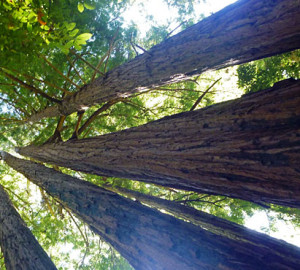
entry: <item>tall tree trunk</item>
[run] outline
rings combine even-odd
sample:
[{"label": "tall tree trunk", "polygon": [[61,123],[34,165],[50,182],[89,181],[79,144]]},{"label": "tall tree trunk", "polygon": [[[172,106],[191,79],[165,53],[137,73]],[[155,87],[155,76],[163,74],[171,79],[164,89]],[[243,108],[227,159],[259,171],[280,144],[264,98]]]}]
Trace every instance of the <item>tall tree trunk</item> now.
[{"label": "tall tree trunk", "polygon": [[44,251],[17,212],[11,202],[8,196],[0,184],[0,241],[1,249],[3,253],[6,267],[7,270],[52,270],[57,269],[48,256],[45,251]]},{"label": "tall tree trunk", "polygon": [[175,201],[166,200],[154,196],[148,195],[135,191],[119,187],[107,185],[103,185],[104,188],[127,197],[136,199],[136,200],[153,208],[162,209],[175,216],[176,217],[186,220],[211,232],[215,234],[221,235],[232,239],[255,244],[260,241],[261,237],[264,238],[266,234],[259,233],[240,225],[207,213],[202,211],[196,210],[195,208],[183,205]]},{"label": "tall tree trunk", "polygon": [[32,116],[27,120],[33,122],[45,117],[50,117],[69,114],[76,111],[80,111],[89,106],[122,97],[127,97],[137,92],[142,92],[163,85],[184,80],[208,70],[217,69],[243,63],[300,48],[300,8],[298,0],[240,0],[176,35],[167,39],[160,44],[129,62],[107,73],[105,77],[101,77],[94,82],[85,86],[78,92],[71,96],[66,97],[61,104],[47,109],[46,113],[42,112]]},{"label": "tall tree trunk", "polygon": [[100,235],[113,246],[137,269],[206,269],[290,269],[296,269],[300,264],[300,249],[294,246],[267,236],[262,237],[252,243],[233,240],[226,237],[214,234],[194,225],[177,219],[123,197],[85,181],[61,173],[37,163],[16,158],[6,153],[2,153],[3,158],[7,164],[27,177],[33,182],[43,188],[52,196],[56,197],[82,219],[90,225],[91,229]]},{"label": "tall tree trunk", "polygon": [[203,193],[224,195],[259,203],[271,203],[294,207],[300,207],[300,140],[299,132],[300,124],[300,81],[287,80],[278,83],[272,88],[244,96],[239,99],[225,102],[199,110],[175,115],[137,127],[118,132],[96,137],[40,146],[28,146],[24,148],[17,149],[20,154],[34,158],[40,161],[92,174],[125,178]]}]

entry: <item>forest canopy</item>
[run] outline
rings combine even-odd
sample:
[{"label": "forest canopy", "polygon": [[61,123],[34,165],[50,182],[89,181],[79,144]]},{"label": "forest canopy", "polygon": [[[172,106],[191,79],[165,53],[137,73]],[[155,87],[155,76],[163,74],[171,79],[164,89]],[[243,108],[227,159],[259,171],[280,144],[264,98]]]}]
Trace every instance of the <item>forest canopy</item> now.
[{"label": "forest canopy", "polygon": [[[242,0],[206,19],[200,24],[207,12],[198,13],[200,3],[205,8],[211,1],[161,1],[165,6],[177,13],[162,23],[144,9],[145,1],[117,0],[112,1],[92,0],[77,1],[1,0],[0,5],[0,132],[1,150],[27,161],[35,162],[58,173],[58,177],[70,177],[84,181],[91,195],[94,191],[92,184],[101,188],[103,197],[113,205],[115,197],[108,192],[120,195],[130,205],[121,219],[132,218],[130,210],[141,205],[149,207],[149,216],[156,217],[150,210],[157,209],[186,223],[194,224],[193,218],[183,214],[201,211],[236,225],[250,225],[254,217],[263,217],[265,222],[255,229],[280,238],[295,245],[300,235],[299,194],[284,201],[274,197],[257,199],[252,193],[248,196],[214,190],[207,184],[199,189],[193,181],[190,186],[175,179],[191,174],[190,168],[181,168],[182,160],[165,169],[169,157],[163,145],[154,149],[155,143],[168,134],[168,122],[181,124],[180,119],[201,111],[227,115],[226,101],[241,98],[231,105],[239,111],[239,100],[258,97],[257,103],[248,103],[255,108],[268,106],[268,99],[260,104],[259,96],[265,89],[287,87],[279,81],[291,79],[287,85],[295,83],[299,91],[300,42],[296,27],[298,18],[292,19],[294,30],[283,34],[282,40],[272,39],[272,32],[257,32],[267,39],[261,41],[263,49],[243,46],[253,33],[240,20],[240,14],[234,14],[235,9],[247,12],[251,2],[255,3],[251,15],[264,16],[264,3],[271,16],[280,10],[280,3],[270,7],[268,1]],[[68,204],[54,190],[42,185],[29,172],[22,172],[16,160],[7,158],[3,153],[0,165],[0,184],[8,195],[14,207],[58,269],[132,269],[133,263],[120,255],[127,254],[123,249],[107,240],[112,233],[106,228],[104,232],[90,224]],[[266,179],[268,171],[253,176],[246,170],[259,160],[262,169],[283,166],[299,192],[299,168],[297,172],[299,144],[295,131],[299,125],[299,108],[287,123],[278,116],[282,138],[291,134],[291,143],[279,141],[291,152],[289,161],[283,160],[281,153],[269,151],[255,130],[267,124],[267,116],[254,128],[240,117],[235,122],[253,143],[255,148],[259,153],[240,158],[239,154],[219,156],[207,162],[203,175],[216,181],[220,178],[240,183],[235,173],[243,180],[252,182],[260,177]],[[197,124],[188,127],[189,117],[176,136],[191,130],[196,134],[214,127],[223,120],[208,114],[198,133]],[[142,34],[139,24],[123,15],[135,5],[143,12],[148,29]],[[98,156],[93,147],[80,146],[81,142],[91,142],[100,137],[99,150],[104,144],[103,156]],[[139,159],[134,160],[135,148],[141,146],[141,160],[149,158],[149,170]],[[236,161],[250,162],[237,173],[228,160]],[[290,0],[282,8],[285,19],[297,1]],[[5,253],[2,246],[0,268],[5,270]],[[145,143],[153,130],[158,132],[153,142]],[[213,149],[216,134],[211,136],[206,147]],[[192,155],[195,148],[201,147],[193,141],[187,153]],[[272,108],[271,122],[277,123],[276,109]],[[225,160],[224,170],[211,165]],[[279,231],[288,227],[292,233],[286,237]],[[176,184],[164,184],[164,177],[173,179]],[[113,163],[119,157],[126,157],[118,166]],[[86,160],[79,160],[80,154],[88,151]],[[69,152],[74,156],[66,162],[64,154]],[[205,44],[196,52],[198,39]],[[134,138],[133,145],[121,138]],[[180,151],[173,146],[170,138],[170,151]],[[171,210],[172,202],[182,210]],[[73,153],[75,146],[79,145],[78,155]],[[207,228],[201,223],[205,230],[216,232],[214,228]],[[230,54],[235,44],[239,51]],[[222,122],[220,132],[228,127]],[[271,177],[277,181],[275,168]],[[270,130],[276,133],[277,129],[270,124]],[[295,99],[293,106],[299,105],[299,99]],[[229,130],[228,139],[236,131]],[[108,164],[106,168],[100,167],[106,160]],[[253,36],[253,45],[260,38]],[[79,188],[74,198],[81,196]],[[206,27],[215,32],[205,33]],[[227,147],[225,140],[220,152]],[[141,132],[140,138],[132,136]],[[93,163],[96,155],[99,163]],[[232,178],[226,178],[229,170]],[[124,231],[123,239],[129,237]],[[69,161],[73,165],[63,166]],[[130,240],[124,241],[130,247]],[[156,163],[156,155],[161,159]],[[115,145],[117,137],[120,143]]]}]

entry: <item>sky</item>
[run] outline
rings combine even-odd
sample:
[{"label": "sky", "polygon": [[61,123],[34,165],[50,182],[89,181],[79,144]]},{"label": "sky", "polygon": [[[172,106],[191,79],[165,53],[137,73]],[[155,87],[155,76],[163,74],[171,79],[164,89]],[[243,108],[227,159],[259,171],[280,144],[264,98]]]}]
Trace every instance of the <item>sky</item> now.
[{"label": "sky", "polygon": [[[153,16],[154,20],[160,24],[166,24],[169,20],[178,16],[178,14],[175,8],[169,8],[166,3],[162,0],[154,0],[148,1],[136,0],[135,2],[123,15],[124,21],[128,24],[132,21],[137,24],[143,37],[146,33],[148,29],[149,30],[151,25],[145,22],[145,12]],[[208,16],[213,13],[214,13],[237,0],[206,0],[206,3],[202,2],[195,5],[195,14],[199,16],[202,14]],[[174,29],[177,25],[173,24]]]}]

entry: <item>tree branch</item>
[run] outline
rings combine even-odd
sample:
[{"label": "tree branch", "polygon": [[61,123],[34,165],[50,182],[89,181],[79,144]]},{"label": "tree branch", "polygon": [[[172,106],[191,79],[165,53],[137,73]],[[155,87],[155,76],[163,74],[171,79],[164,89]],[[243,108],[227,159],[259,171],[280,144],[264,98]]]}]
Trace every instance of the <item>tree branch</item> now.
[{"label": "tree branch", "polygon": [[26,83],[14,76],[6,72],[1,68],[0,67],[0,71],[7,77],[23,86],[25,88],[29,90],[30,90],[36,94],[37,94],[51,101],[51,102],[60,103],[61,103],[61,101],[57,99],[50,96],[39,89],[38,89],[33,86]]},{"label": "tree branch", "polygon": [[[77,136],[81,135],[82,132],[96,119],[99,114],[107,110],[112,106],[118,102],[125,100],[122,98],[118,99],[116,99],[108,102],[101,107],[92,114],[80,128],[78,131],[78,132]],[[72,137],[73,139],[74,137],[74,133]]]},{"label": "tree branch", "polygon": [[41,82],[53,88],[61,91],[67,94],[72,94],[69,91],[54,84],[50,82],[40,79],[38,79],[33,76],[21,73],[16,70],[11,68],[10,69],[4,68],[9,71],[14,72],[28,79],[31,79],[36,81]]},{"label": "tree branch", "polygon": [[217,82],[221,80],[221,78],[219,78],[219,79],[215,81],[212,85],[208,87],[200,97],[199,97],[191,108],[190,111],[193,111],[201,101],[204,97],[209,91],[209,90],[213,88],[213,87]]},{"label": "tree branch", "polygon": [[80,89],[80,86],[79,86],[71,80],[66,76],[57,68],[49,61],[48,61],[46,57],[42,55],[39,55],[39,57],[40,57],[53,69],[62,77],[73,85],[77,88]]},{"label": "tree branch", "polygon": [[100,74],[101,76],[105,76],[105,74],[100,71],[86,60],[78,54],[75,54],[77,53],[73,50],[71,50],[69,51],[79,59],[81,60],[96,72]]}]

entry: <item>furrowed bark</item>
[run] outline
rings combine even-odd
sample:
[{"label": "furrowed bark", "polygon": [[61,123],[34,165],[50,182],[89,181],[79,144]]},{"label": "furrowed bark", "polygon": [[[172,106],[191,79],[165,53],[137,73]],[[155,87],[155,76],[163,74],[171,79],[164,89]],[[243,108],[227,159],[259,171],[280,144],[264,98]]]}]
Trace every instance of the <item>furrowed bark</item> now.
[{"label": "furrowed bark", "polygon": [[[85,86],[72,96],[67,96],[60,104],[48,109],[50,117],[62,115],[67,115],[93,105],[119,98],[125,98],[137,92],[142,92],[152,88],[188,79],[192,76],[200,74],[207,70],[218,69],[259,59],[300,48],[300,6],[298,0],[243,0],[235,3],[192,26],[178,34],[153,47],[149,52],[145,53],[107,73],[105,77],[99,78],[92,83]],[[42,111],[27,120],[33,122],[47,117],[47,113]]]},{"label": "furrowed bark", "polygon": [[40,161],[92,174],[130,179],[152,183],[164,186],[210,194],[218,194],[250,201],[261,204],[271,203],[300,208],[300,81],[285,80],[266,90],[251,94],[235,100],[225,102],[199,110],[178,114],[138,127],[97,137],[40,146],[29,146],[18,149],[19,153],[33,158]]},{"label": "furrowed bark", "polygon": [[240,225],[196,209],[195,208],[183,205],[177,202],[159,198],[154,196],[148,195],[135,191],[127,189],[121,187],[104,185],[104,188],[111,191],[127,197],[136,199],[136,200],[153,208],[162,209],[175,216],[176,217],[186,220],[211,232],[215,234],[220,235],[236,240],[253,243],[259,242],[261,237],[265,238],[265,234],[259,233]]},{"label": "furrowed bark", "polygon": [[[93,231],[100,235],[113,246],[137,269],[173,269],[255,269],[295,269],[300,263],[300,249],[294,246],[261,234],[257,238],[257,233],[253,233],[254,242],[233,240],[223,236],[217,235],[194,225],[187,223],[123,197],[85,181],[66,175],[37,163],[16,158],[6,153],[3,160],[10,166],[27,177],[36,184],[58,199],[84,221],[88,223]],[[251,237],[253,232],[247,231]]]},{"label": "furrowed bark", "polygon": [[265,237],[265,234],[258,233],[245,227],[240,225],[196,209],[195,208],[183,205],[175,201],[172,201],[145,194],[135,191],[127,189],[121,187],[104,185],[104,188],[111,191],[127,197],[136,199],[136,200],[153,208],[162,209],[175,216],[176,217],[186,220],[211,232],[215,234],[221,235],[232,239],[237,240],[255,243],[255,241],[259,241],[260,237]]},{"label": "furrowed bark", "polygon": [[8,196],[0,184],[0,245],[4,256],[5,264],[7,270],[53,270],[57,269],[46,253],[39,244],[17,212],[11,202]]}]

